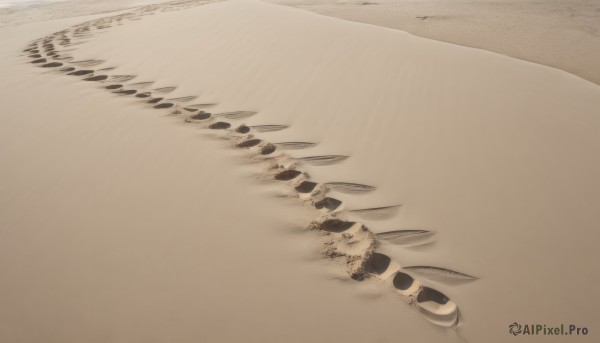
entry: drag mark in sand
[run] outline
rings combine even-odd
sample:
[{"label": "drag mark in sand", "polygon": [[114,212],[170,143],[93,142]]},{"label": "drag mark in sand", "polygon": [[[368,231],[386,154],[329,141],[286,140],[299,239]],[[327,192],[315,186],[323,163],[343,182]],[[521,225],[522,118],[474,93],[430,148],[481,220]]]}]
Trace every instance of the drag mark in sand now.
[{"label": "drag mark in sand", "polygon": [[248,110],[214,113],[201,110],[218,104],[214,103],[184,104],[199,98],[194,95],[165,98],[165,94],[176,91],[176,86],[166,86],[149,89],[155,81],[149,81],[125,84],[138,76],[130,74],[109,74],[115,67],[91,69],[107,62],[99,59],[74,60],[73,51],[77,51],[75,47],[99,34],[104,30],[160,12],[175,11],[209,3],[207,1],[185,0],[141,7],[130,12],[85,22],[36,40],[29,44],[23,51],[31,64],[44,68],[64,68],[52,69],[58,74],[73,76],[85,81],[101,83],[103,89],[120,96],[130,96],[144,106],[159,110],[167,110],[169,114],[181,116],[186,123],[221,132],[224,139],[230,142],[232,147],[248,153],[250,159],[264,166],[261,177],[272,182],[277,182],[287,189],[291,198],[298,199],[299,204],[313,208],[320,214],[308,225],[307,230],[318,232],[321,238],[320,251],[324,257],[345,268],[350,278],[359,281],[371,279],[389,282],[396,293],[429,321],[439,326],[456,328],[460,321],[458,306],[443,293],[427,285],[428,280],[435,280],[449,287],[478,279],[476,277],[449,269],[433,266],[402,266],[388,256],[376,250],[382,244],[391,244],[397,247],[420,245],[430,243],[435,233],[427,230],[393,230],[376,234],[356,219],[370,221],[384,220],[399,215],[400,205],[382,206],[359,209],[347,209],[343,201],[328,195],[332,191],[343,194],[360,195],[375,191],[377,187],[344,181],[323,183],[312,180],[308,174],[301,169],[303,165],[322,167],[342,163],[351,156],[343,155],[312,155],[295,158],[282,151],[308,149],[316,146],[314,142],[293,141],[272,143],[256,136],[257,134],[285,130],[289,126],[280,124],[257,125],[235,124],[231,122],[258,115],[257,111]]}]

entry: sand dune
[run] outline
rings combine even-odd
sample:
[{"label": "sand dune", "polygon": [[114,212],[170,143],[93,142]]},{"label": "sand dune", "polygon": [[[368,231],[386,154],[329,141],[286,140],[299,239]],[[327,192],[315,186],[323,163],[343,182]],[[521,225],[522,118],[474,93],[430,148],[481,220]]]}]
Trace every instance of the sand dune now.
[{"label": "sand dune", "polygon": [[289,5],[344,19],[397,29],[409,32],[422,37],[483,49],[561,69],[600,85],[600,3],[596,0],[546,0],[542,1],[530,0],[468,0],[459,2],[452,0],[384,0],[372,1],[334,0],[330,1],[276,0],[268,0],[272,2]]},{"label": "sand dune", "polygon": [[[177,1],[92,19],[53,31],[21,46],[21,61],[48,83],[77,85],[87,97],[115,112],[103,125],[119,132],[121,126],[114,116],[135,116],[134,122],[156,133],[160,120],[178,122],[180,133],[203,132],[199,140],[205,146],[197,158],[187,145],[169,168],[171,179],[189,158],[194,166],[176,186],[185,196],[170,195],[189,212],[196,203],[218,216],[209,222],[195,217],[171,223],[171,231],[189,227],[192,218],[202,227],[211,226],[213,246],[194,257],[217,263],[205,269],[235,272],[237,279],[265,288],[255,292],[260,299],[274,291],[281,300],[287,294],[273,290],[283,281],[271,274],[302,269],[303,263],[273,256],[297,244],[271,237],[277,226],[300,226],[306,230],[292,240],[304,246],[304,256],[320,255],[322,267],[353,286],[344,290],[313,275],[310,280],[319,286],[297,295],[305,303],[310,292],[341,291],[340,300],[353,288],[375,287],[378,301],[370,297],[349,305],[340,305],[344,300],[330,301],[341,324],[356,319],[365,326],[384,325],[377,339],[391,340],[400,332],[419,341],[489,340],[501,342],[507,338],[506,326],[514,320],[588,322],[599,304],[590,300],[597,275],[586,273],[592,266],[584,251],[593,251],[598,219],[598,143],[600,87],[557,70],[482,51],[419,38],[399,31],[349,22],[257,1]],[[327,340],[340,326],[327,327],[289,339],[292,322],[269,335],[254,332],[245,340]],[[246,232],[238,237],[260,250],[275,245],[262,253],[255,253],[239,268],[243,244],[235,244],[228,255],[214,259],[225,238],[239,236],[239,225]],[[166,149],[151,143],[155,150],[143,160],[146,164],[169,155],[188,140],[181,136]],[[348,328],[343,341],[363,341],[372,331],[360,334]],[[233,332],[225,337],[211,331],[207,337],[224,341],[240,340]],[[507,280],[516,280],[524,286],[507,294]],[[356,306],[361,318],[351,317],[342,306]],[[205,289],[220,294],[220,279]],[[215,165],[194,178],[195,167]],[[160,143],[165,145],[171,135],[160,130]],[[364,317],[381,306],[382,313],[369,320]],[[67,86],[52,91],[68,98]],[[263,262],[272,268],[269,273],[257,271]],[[576,282],[578,295],[564,292]],[[198,196],[183,189],[204,189]],[[6,211],[7,223],[19,222]],[[206,312],[195,314],[212,323]],[[269,229],[250,234],[263,224]],[[240,163],[230,162],[232,150]],[[80,112],[88,100],[78,100]]]}]

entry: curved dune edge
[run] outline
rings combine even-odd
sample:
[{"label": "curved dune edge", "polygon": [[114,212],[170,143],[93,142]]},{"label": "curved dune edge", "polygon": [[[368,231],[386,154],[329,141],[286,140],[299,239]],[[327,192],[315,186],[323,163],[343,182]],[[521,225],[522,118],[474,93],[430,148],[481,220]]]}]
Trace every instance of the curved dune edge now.
[{"label": "curved dune edge", "polygon": [[182,10],[209,3],[205,1],[189,0],[145,6],[124,14],[110,16],[85,22],[38,39],[28,44],[23,53],[32,65],[50,70],[83,81],[100,83],[103,89],[119,97],[127,96],[149,109],[160,110],[172,116],[179,116],[185,123],[221,133],[221,137],[230,143],[231,147],[246,152],[250,161],[261,164],[264,168],[259,178],[286,185],[289,197],[298,199],[299,204],[320,210],[321,214],[305,229],[319,233],[322,238],[319,250],[324,257],[343,267],[351,279],[359,281],[374,279],[390,283],[397,294],[433,324],[445,327],[456,327],[460,322],[458,306],[441,291],[425,286],[428,273],[418,273],[422,270],[433,271],[438,280],[450,284],[452,280],[471,281],[478,278],[441,267],[421,266],[414,272],[415,267],[405,269],[397,262],[376,250],[383,241],[401,247],[429,243],[434,232],[423,230],[395,230],[374,234],[365,224],[347,219],[348,215],[368,220],[384,220],[396,215],[401,205],[396,204],[355,209],[345,208],[343,201],[327,196],[330,190],[355,194],[366,194],[376,188],[372,186],[341,181],[322,183],[312,180],[302,169],[302,165],[325,166],[341,163],[352,156],[331,154],[327,155],[308,155],[304,157],[294,158],[282,151],[310,148],[317,143],[297,141],[272,143],[260,138],[257,133],[285,130],[289,126],[278,124],[248,126],[238,121],[260,113],[248,110],[219,113],[204,111],[215,104],[192,103],[198,97],[194,95],[172,97],[168,94],[177,90],[176,86],[154,87],[155,81],[126,82],[138,79],[138,75],[112,72],[116,67],[100,67],[108,61],[101,60],[78,60],[71,54],[84,39],[90,39],[114,25],[122,25],[159,12]]},{"label": "curved dune edge", "polygon": [[[559,2],[537,6],[535,1],[522,1],[513,8],[496,11],[496,7],[489,6],[495,2],[464,2],[457,5],[450,1],[433,1],[413,2],[409,1],[387,2],[364,2],[333,4],[334,3],[302,2],[283,0],[268,0],[273,3],[289,6],[334,18],[397,30],[419,38],[436,41],[497,54],[514,59],[558,70],[600,87],[600,76],[597,63],[598,49],[588,48],[596,43],[592,36],[584,33],[597,31],[597,27],[591,26],[589,21],[573,22],[572,18],[594,17],[592,5],[583,1],[575,1],[567,9],[562,7]],[[486,25],[471,25],[468,30],[461,21],[453,22],[448,20],[458,15],[470,17],[475,21]],[[538,43],[524,47],[524,42],[544,41],[541,36],[542,32],[549,37],[555,36],[550,44],[546,41],[546,48]],[[558,24],[550,31],[539,31],[532,25],[544,27],[544,22]],[[512,30],[501,29],[518,14],[524,14],[521,19],[510,23]],[[444,21],[444,25],[417,25],[418,22]],[[482,33],[471,36],[464,33],[478,30]],[[475,5],[472,11],[464,11],[470,5]],[[492,21],[487,13],[494,13]],[[557,23],[560,19],[570,24]],[[577,45],[566,43],[577,41]]]}]

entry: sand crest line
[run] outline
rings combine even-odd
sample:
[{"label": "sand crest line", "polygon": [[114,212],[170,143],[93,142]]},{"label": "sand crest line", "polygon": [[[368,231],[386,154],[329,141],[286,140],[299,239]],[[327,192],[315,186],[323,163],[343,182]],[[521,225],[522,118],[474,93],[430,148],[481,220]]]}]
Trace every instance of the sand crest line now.
[{"label": "sand crest line", "polygon": [[399,247],[430,243],[435,232],[425,230],[394,230],[375,234],[365,225],[348,217],[370,220],[381,220],[397,216],[401,205],[392,205],[358,209],[348,209],[342,200],[328,196],[330,191],[346,194],[365,194],[376,190],[374,186],[345,182],[318,183],[300,168],[304,165],[323,167],[343,162],[352,156],[340,155],[313,155],[297,158],[288,155],[284,150],[299,150],[313,148],[318,143],[297,141],[271,143],[257,136],[261,133],[285,130],[287,125],[276,124],[248,126],[242,123],[234,125],[231,121],[237,121],[257,115],[257,111],[245,110],[217,113],[201,110],[217,105],[213,103],[186,104],[199,98],[194,95],[167,98],[166,94],[176,91],[176,86],[153,87],[155,81],[147,81],[125,84],[139,76],[125,73],[109,74],[115,67],[91,69],[107,62],[99,59],[75,60],[70,52],[85,40],[92,39],[104,30],[160,12],[181,10],[209,3],[209,1],[185,0],[141,7],[130,12],[85,22],[36,40],[27,45],[23,52],[33,66],[45,68],[85,81],[101,83],[104,90],[119,96],[130,96],[150,109],[167,110],[168,114],[182,117],[185,123],[196,125],[204,129],[224,132],[223,137],[235,149],[247,152],[250,159],[263,165],[262,178],[287,187],[290,197],[297,198],[300,204],[321,212],[308,226],[306,230],[318,232],[322,238],[319,250],[324,257],[343,267],[351,278],[358,281],[377,279],[390,285],[395,292],[429,321],[439,326],[456,328],[460,321],[458,306],[442,292],[426,285],[428,280],[434,280],[449,286],[476,280],[476,277],[449,269],[432,266],[402,266],[387,255],[377,252],[377,247],[382,244],[392,244]]}]

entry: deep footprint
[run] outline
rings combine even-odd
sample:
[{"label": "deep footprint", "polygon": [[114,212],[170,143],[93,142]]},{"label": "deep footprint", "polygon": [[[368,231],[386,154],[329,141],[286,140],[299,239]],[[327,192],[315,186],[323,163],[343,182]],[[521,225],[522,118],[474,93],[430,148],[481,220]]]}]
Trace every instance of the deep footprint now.
[{"label": "deep footprint", "polygon": [[210,127],[208,128],[212,129],[219,130],[231,128],[229,127],[232,125],[226,122],[217,122],[212,124],[208,126]]},{"label": "deep footprint", "polygon": [[297,177],[303,173],[297,170],[286,170],[276,174],[274,177],[276,180],[283,181],[288,181],[293,179]]}]

